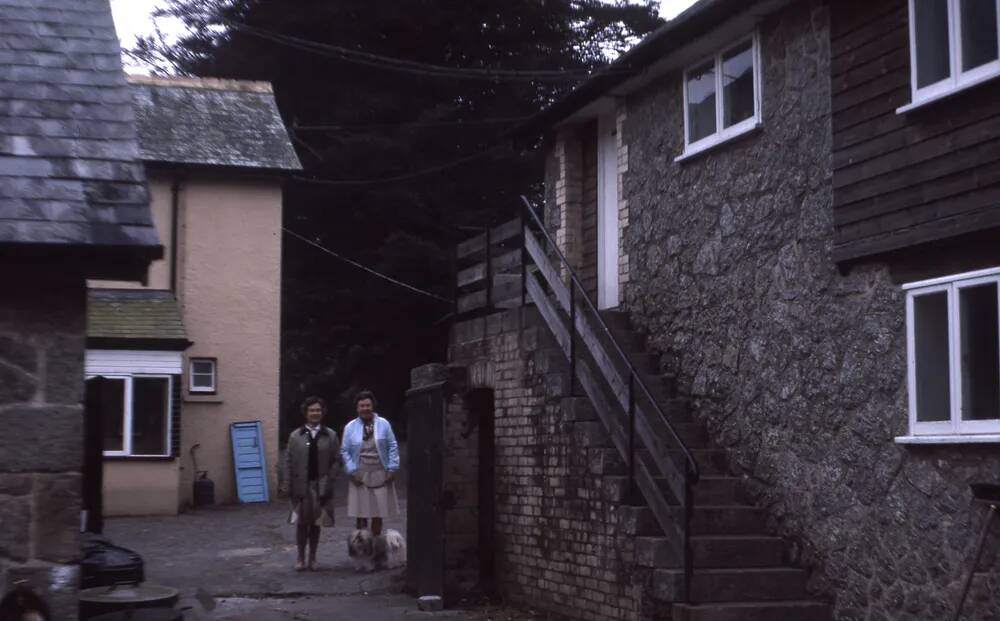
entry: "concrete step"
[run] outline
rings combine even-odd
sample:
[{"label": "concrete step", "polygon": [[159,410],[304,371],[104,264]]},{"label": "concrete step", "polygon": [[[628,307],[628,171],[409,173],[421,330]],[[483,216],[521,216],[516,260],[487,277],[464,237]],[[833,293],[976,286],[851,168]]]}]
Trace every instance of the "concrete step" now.
[{"label": "concrete step", "polygon": [[804,600],[793,600],[791,601],[767,602],[755,601],[727,603],[697,604],[674,604],[672,608],[672,621],[829,621],[833,619],[831,607],[827,603]]},{"label": "concrete step", "polygon": [[582,422],[577,422],[573,424],[573,433],[577,446],[584,448],[612,448],[613,446],[610,436],[601,421],[584,421]]},{"label": "concrete step", "polygon": [[[741,479],[737,477],[713,475],[702,475],[700,479],[693,487],[692,492],[695,505],[737,505],[746,504],[746,498],[743,492]],[[664,492],[668,494],[668,499],[678,504],[683,499],[673,499],[671,491],[671,486],[666,478],[657,477],[657,481]]]},{"label": "concrete step", "polygon": [[[807,599],[806,585],[807,575],[804,570],[788,567],[748,568],[694,569],[689,592],[690,600],[697,603],[799,600]],[[683,585],[683,571],[678,569],[656,569],[653,575],[653,595],[661,600],[678,602],[684,600]]]},{"label": "concrete step", "polygon": [[725,535],[729,536],[760,535],[766,534],[765,519],[765,514],[762,509],[748,505],[725,505],[713,506],[696,504],[692,509],[691,532],[692,536],[707,535]]},{"label": "concrete step", "polygon": [[[723,449],[716,448],[702,449],[692,449],[691,452],[702,476],[724,475],[729,473],[728,460],[727,452]],[[682,465],[686,460],[682,450],[672,450],[667,452],[678,466]]]},{"label": "concrete step", "polygon": [[[784,543],[779,537],[762,536],[696,536],[691,538],[692,561],[695,568],[747,568],[780,567],[783,561]],[[664,537],[639,537],[636,541],[636,563],[644,567],[667,568],[680,568],[682,561],[680,555]]]},{"label": "concrete step", "polygon": [[627,473],[627,464],[621,457],[616,448],[594,448],[588,450],[588,466],[591,474],[598,475],[623,475]]},{"label": "concrete step", "polygon": [[625,534],[631,536],[663,536],[663,532],[659,526],[651,510],[645,506],[622,505],[618,508],[619,522],[619,528]]},{"label": "concrete step", "polygon": [[560,403],[562,420],[565,422],[573,422],[596,421],[600,420],[595,409],[588,398],[584,396],[577,396],[575,397],[564,397]]}]

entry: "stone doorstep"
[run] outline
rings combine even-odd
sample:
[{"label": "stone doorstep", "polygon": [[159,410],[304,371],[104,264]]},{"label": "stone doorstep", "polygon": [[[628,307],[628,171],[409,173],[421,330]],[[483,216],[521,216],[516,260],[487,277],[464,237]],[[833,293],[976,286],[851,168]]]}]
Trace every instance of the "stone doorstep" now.
[{"label": "stone doorstep", "polygon": [[832,621],[833,617],[831,607],[823,602],[798,600],[792,601],[768,602],[747,602],[704,604],[673,604],[672,609],[672,621]]},{"label": "stone doorstep", "polygon": [[[807,599],[806,585],[807,575],[805,571],[790,567],[774,567],[770,568],[742,568],[694,569],[689,595],[692,600],[700,603],[717,602],[751,602]],[[654,596],[665,601],[682,601],[683,571],[678,569],[658,569],[654,571],[653,590]]]}]

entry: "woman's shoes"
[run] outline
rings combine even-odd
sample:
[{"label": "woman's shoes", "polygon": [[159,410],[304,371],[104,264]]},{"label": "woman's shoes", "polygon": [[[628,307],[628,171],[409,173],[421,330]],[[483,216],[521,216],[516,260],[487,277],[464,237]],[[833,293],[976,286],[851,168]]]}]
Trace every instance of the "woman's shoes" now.
[{"label": "woman's shoes", "polygon": [[293,569],[297,572],[301,572],[305,570],[306,566],[304,561],[299,560],[295,564]]},{"label": "woman's shoes", "polygon": [[315,559],[311,559],[308,564],[308,567],[309,571],[316,571],[318,568],[318,564],[316,560]]}]

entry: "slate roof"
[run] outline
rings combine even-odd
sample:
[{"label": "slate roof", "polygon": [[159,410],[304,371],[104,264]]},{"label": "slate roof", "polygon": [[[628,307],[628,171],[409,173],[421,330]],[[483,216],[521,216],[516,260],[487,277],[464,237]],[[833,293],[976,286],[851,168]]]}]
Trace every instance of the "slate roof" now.
[{"label": "slate roof", "polygon": [[256,82],[194,78],[130,76],[132,98],[138,123],[142,159],[149,162],[275,170],[300,170],[301,166],[282,121],[270,85],[265,82]]},{"label": "slate roof", "polygon": [[89,289],[88,294],[87,317],[87,339],[137,339],[186,341],[187,339],[178,302],[170,291],[139,289]]},{"label": "slate roof", "polygon": [[0,0],[0,244],[53,244],[68,247],[80,245],[110,247],[128,257],[158,258],[162,253],[149,210],[145,175],[138,153],[137,139],[127,83],[121,66],[119,45],[107,0]]}]

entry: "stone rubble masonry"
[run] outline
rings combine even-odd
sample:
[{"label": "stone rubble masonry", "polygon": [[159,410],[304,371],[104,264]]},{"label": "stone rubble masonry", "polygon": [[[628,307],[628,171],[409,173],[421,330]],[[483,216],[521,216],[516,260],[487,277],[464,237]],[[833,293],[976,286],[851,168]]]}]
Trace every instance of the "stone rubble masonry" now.
[{"label": "stone rubble masonry", "polygon": [[23,265],[15,271],[0,267],[6,293],[0,306],[0,430],[0,543],[0,592],[20,583],[35,589],[49,601],[56,619],[76,620],[81,496],[83,368],[85,345],[85,284],[82,275],[65,273],[67,268],[47,269],[43,266],[25,269]]},{"label": "stone rubble masonry", "polygon": [[[649,575],[634,571],[634,541],[620,533],[617,506],[604,500],[600,478],[589,473],[586,449],[575,444],[571,426],[562,423],[558,396],[547,393],[544,374],[535,367],[535,352],[555,346],[536,309],[527,307],[455,324],[451,334],[449,362],[452,367],[474,368],[488,360],[493,373],[469,388],[493,388],[495,413],[496,552],[500,593],[507,601],[561,618],[588,620],[641,618],[642,592]],[[449,490],[460,486],[455,509],[461,516],[447,522],[452,529],[471,520],[467,499],[474,498],[475,483],[472,467],[465,472],[447,472]],[[449,415],[460,418],[448,424],[446,453],[452,450],[469,451],[467,441],[455,435],[467,417],[459,395],[449,404]]]},{"label": "stone rubble masonry", "polygon": [[[797,542],[791,553],[812,569],[811,589],[834,596],[837,620],[944,619],[953,611],[986,511],[970,502],[969,482],[1000,480],[1000,455],[995,446],[904,447],[893,440],[907,432],[905,296],[885,265],[874,262],[855,266],[843,276],[831,259],[832,221],[829,23],[826,3],[812,0],[793,4],[761,21],[763,122],[760,131],[679,164],[673,159],[683,151],[682,74],[670,73],[629,98],[621,137],[629,152],[622,193],[629,205],[623,243],[630,271],[623,298],[634,327],[643,330],[694,405],[770,517],[774,531]],[[996,533],[989,543],[967,607],[968,619],[1000,619],[1000,549]]]}]

